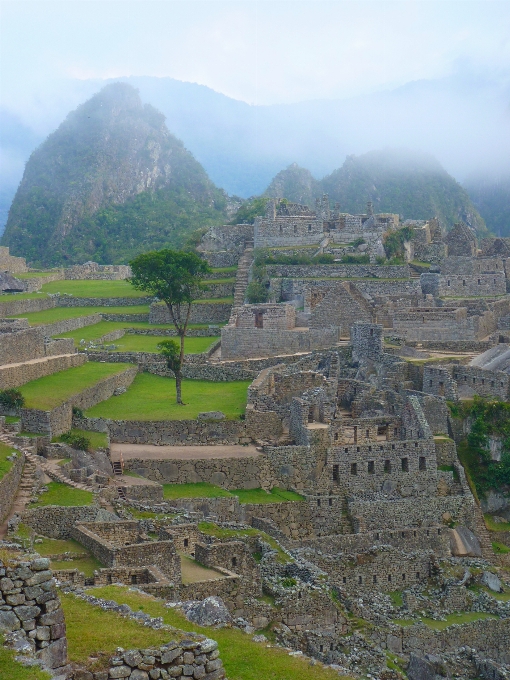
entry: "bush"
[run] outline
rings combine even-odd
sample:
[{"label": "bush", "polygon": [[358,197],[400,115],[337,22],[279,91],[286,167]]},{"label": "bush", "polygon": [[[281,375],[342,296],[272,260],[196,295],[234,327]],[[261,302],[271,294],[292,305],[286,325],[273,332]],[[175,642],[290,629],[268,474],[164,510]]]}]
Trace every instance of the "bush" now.
[{"label": "bush", "polygon": [[358,247],[358,246],[366,243],[365,239],[363,237],[359,237],[356,239],[351,243],[349,244],[353,247]]},{"label": "bush", "polygon": [[396,231],[386,232],[383,236],[383,246],[388,259],[395,258],[404,258],[405,252],[404,244],[406,241],[410,241],[413,235],[413,229],[409,225]]},{"label": "bush", "polygon": [[72,408],[72,412],[73,416],[74,416],[81,419],[82,418],[84,418],[84,414],[82,410],[78,407],[74,406]]},{"label": "bush", "polygon": [[0,405],[5,409],[12,409],[17,410],[23,407],[25,403],[25,400],[21,392],[17,389],[13,388],[8,389],[0,391]]},{"label": "bush", "polygon": [[246,293],[246,298],[250,304],[254,304],[267,302],[268,294],[266,287],[257,281],[253,281],[247,286]]},{"label": "bush", "polygon": [[361,255],[353,255],[345,254],[341,259],[341,263],[346,264],[369,264],[370,260],[369,255],[365,254]]},{"label": "bush", "polygon": [[81,435],[73,434],[72,432],[68,432],[61,435],[60,440],[66,443],[73,448],[85,451],[89,450],[91,446],[90,440],[86,437]]}]

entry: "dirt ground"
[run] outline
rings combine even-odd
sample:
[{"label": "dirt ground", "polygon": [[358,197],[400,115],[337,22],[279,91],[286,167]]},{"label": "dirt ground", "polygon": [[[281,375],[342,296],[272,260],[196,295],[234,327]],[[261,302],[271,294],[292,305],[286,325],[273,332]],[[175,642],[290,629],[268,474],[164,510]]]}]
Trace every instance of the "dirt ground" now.
[{"label": "dirt ground", "polygon": [[113,443],[110,448],[112,460],[118,461],[121,453],[124,461],[132,459],[151,460],[185,460],[227,458],[246,458],[261,455],[255,446],[229,445],[221,446],[160,446],[144,444],[123,444]]}]

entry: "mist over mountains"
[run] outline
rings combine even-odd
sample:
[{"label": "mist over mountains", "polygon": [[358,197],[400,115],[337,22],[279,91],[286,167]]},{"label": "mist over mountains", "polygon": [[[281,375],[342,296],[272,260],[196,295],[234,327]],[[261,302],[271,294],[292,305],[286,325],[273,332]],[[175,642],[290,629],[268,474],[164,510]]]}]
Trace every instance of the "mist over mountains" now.
[{"label": "mist over mountains", "polygon": [[[286,105],[256,106],[235,100],[201,85],[178,81],[170,78],[136,77],[120,79],[139,89],[142,101],[151,104],[165,115],[168,129],[179,138],[203,166],[214,183],[230,194],[245,197],[261,194],[276,174],[294,162],[310,170],[314,178],[319,179],[340,167],[348,154],[360,155],[377,148],[404,147],[431,154],[460,182],[473,173],[498,176],[510,169],[510,74],[504,74],[497,78],[462,72],[444,79],[413,82],[399,88],[345,100],[315,100]],[[21,109],[2,111],[2,122],[7,118],[8,124],[2,127],[1,137],[3,204],[0,209],[6,217],[7,204],[14,194],[31,150],[54,130],[67,113],[97,92],[106,81],[74,80],[55,84],[51,90],[26,101]]]}]

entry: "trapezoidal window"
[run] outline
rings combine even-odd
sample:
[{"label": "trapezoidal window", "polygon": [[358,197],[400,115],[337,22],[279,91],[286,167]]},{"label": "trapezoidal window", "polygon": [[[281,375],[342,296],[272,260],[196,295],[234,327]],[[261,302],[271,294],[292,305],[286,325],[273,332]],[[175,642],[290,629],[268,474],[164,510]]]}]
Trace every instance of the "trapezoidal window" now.
[{"label": "trapezoidal window", "polygon": [[375,461],[368,461],[368,474],[374,474],[375,472]]},{"label": "trapezoidal window", "polygon": [[255,314],[255,327],[258,328],[262,329],[263,327],[263,312],[258,310]]},{"label": "trapezoidal window", "polygon": [[401,468],[403,472],[408,472],[409,470],[409,463],[408,458],[402,458],[401,461]]},{"label": "trapezoidal window", "polygon": [[426,458],[422,456],[420,456],[419,459],[419,469],[420,471],[424,471],[427,469],[426,466]]},{"label": "trapezoidal window", "polygon": [[339,465],[333,465],[332,474],[333,481],[339,481]]},{"label": "trapezoidal window", "polygon": [[357,463],[352,463],[351,466],[351,475],[357,475]]}]

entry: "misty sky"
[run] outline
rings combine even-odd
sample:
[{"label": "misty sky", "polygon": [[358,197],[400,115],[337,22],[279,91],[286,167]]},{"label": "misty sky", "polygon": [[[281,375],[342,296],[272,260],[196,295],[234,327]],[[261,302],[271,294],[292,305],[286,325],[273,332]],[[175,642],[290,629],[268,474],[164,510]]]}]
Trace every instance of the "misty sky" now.
[{"label": "misty sky", "polygon": [[167,76],[206,85],[231,97],[258,104],[288,103],[319,98],[343,98],[394,87],[416,79],[438,78],[464,70],[499,78],[510,71],[510,0],[415,0],[394,1],[335,0],[257,0],[207,1],[95,0],[35,1],[1,1],[1,104],[14,110],[37,105],[39,93],[61,78],[107,78],[132,75]]}]

